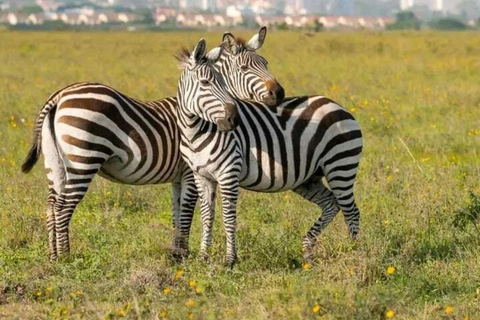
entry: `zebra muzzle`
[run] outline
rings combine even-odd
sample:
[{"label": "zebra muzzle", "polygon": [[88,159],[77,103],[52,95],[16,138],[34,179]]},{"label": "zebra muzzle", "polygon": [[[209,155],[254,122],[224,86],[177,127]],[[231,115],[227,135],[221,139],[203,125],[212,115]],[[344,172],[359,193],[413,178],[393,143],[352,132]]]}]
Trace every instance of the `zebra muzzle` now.
[{"label": "zebra muzzle", "polygon": [[263,102],[269,106],[273,107],[277,106],[282,103],[285,97],[285,92],[282,86],[276,80],[272,79],[267,81],[266,81],[265,85],[267,90],[267,93],[263,100]]},{"label": "zebra muzzle", "polygon": [[233,130],[238,126],[239,122],[239,118],[237,110],[235,104],[231,103],[227,103],[224,108],[225,110],[225,116],[217,121],[217,124],[220,131],[229,131]]}]

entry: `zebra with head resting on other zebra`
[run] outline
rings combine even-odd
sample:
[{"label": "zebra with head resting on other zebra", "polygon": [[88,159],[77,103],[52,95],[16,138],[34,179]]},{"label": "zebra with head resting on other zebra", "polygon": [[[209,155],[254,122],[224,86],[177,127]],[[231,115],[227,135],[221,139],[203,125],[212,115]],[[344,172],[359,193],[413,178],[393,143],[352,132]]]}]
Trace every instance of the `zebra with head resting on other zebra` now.
[{"label": "zebra with head resting on other zebra", "polygon": [[[211,245],[216,193],[217,186],[221,193],[224,226],[227,234],[227,264],[232,268],[237,258],[235,236],[237,203],[239,187],[260,192],[275,192],[291,190],[321,207],[323,213],[303,238],[304,258],[311,259],[317,237],[339,211],[343,211],[350,235],[354,239],[359,231],[359,211],[355,202],[353,188],[363,143],[359,125],[349,112],[330,99],[320,96],[286,98],[282,104],[274,108],[265,104],[233,99],[226,90],[228,86],[214,67],[222,55],[219,51],[206,54],[205,41],[201,40],[191,54],[184,51],[180,58],[182,71],[177,92],[178,103],[177,118],[181,134],[181,151],[184,159],[193,171],[201,202],[201,214],[203,230],[201,244],[201,255],[208,259],[208,250]],[[327,180],[331,190],[322,183],[323,176]],[[239,50],[229,46],[228,50]]]},{"label": "zebra with head resting on other zebra", "polygon": [[[69,224],[74,211],[85,195],[93,178],[96,174],[115,182],[136,185],[156,184],[172,182],[174,241],[173,247],[175,255],[186,255],[188,248],[188,239],[191,222],[197,197],[197,193],[191,170],[182,161],[179,148],[179,133],[176,121],[177,97],[145,102],[130,98],[107,86],[95,83],[77,83],[64,88],[51,95],[38,115],[34,132],[33,144],[22,167],[23,172],[30,171],[43,153],[49,186],[46,208],[49,250],[51,261],[70,251]],[[249,41],[252,45],[247,52],[238,52],[235,57],[248,54],[249,58],[244,60],[241,78],[248,74],[248,79],[241,82],[240,92],[231,92],[236,96],[255,99],[274,105],[283,100],[283,90],[266,68],[266,64],[256,64],[255,51],[262,46],[267,29],[263,28]],[[224,67],[221,63],[216,66],[222,77],[228,78],[237,71]],[[230,90],[236,90],[233,81]],[[226,65],[231,59],[224,59]],[[223,37],[231,37],[229,33]]]}]

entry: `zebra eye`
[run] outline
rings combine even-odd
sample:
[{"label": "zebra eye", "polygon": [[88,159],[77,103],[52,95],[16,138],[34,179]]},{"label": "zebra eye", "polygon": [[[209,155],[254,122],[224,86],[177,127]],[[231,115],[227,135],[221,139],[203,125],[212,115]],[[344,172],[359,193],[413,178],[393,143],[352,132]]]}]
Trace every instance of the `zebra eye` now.
[{"label": "zebra eye", "polygon": [[244,72],[248,70],[248,66],[247,65],[243,65],[240,67],[243,72],[244,70]]},{"label": "zebra eye", "polygon": [[211,83],[207,80],[203,79],[201,81],[200,79],[200,84],[203,86],[207,86]]}]

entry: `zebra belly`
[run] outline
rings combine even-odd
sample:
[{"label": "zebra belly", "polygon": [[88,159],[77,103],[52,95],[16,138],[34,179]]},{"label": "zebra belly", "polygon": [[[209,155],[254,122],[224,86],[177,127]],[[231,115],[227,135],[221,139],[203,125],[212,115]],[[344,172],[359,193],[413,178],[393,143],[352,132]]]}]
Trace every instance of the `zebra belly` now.
[{"label": "zebra belly", "polygon": [[[259,192],[281,192],[291,190],[301,185],[310,178],[314,174],[310,174],[297,179],[293,177],[293,172],[286,171],[286,177],[291,176],[285,179],[283,174],[274,175],[272,176],[269,171],[261,170],[252,170],[244,169],[241,176],[240,185],[243,189]],[[255,162],[250,164],[250,168],[257,166],[259,164]],[[277,162],[276,167],[280,166]],[[277,169],[275,172],[279,172]],[[252,181],[256,181],[253,184]]]},{"label": "zebra belly", "polygon": [[130,175],[126,172],[120,169],[123,165],[117,158],[113,157],[104,164],[99,170],[98,174],[102,177],[113,182],[132,185],[139,185],[156,184],[167,183],[172,182],[178,173],[178,164],[174,171],[170,175],[166,176],[160,174],[154,175],[148,178],[148,180],[144,179],[140,179],[136,176]]}]

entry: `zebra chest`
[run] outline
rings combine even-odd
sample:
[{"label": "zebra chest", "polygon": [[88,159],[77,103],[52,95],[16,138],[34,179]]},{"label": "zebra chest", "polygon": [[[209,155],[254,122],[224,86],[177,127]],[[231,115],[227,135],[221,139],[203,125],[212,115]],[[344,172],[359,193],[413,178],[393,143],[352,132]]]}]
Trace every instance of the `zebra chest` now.
[{"label": "zebra chest", "polygon": [[205,148],[196,148],[193,146],[188,146],[182,145],[181,148],[182,155],[185,161],[195,173],[210,179],[217,180],[220,178],[222,174],[227,174],[230,170],[234,170],[236,165],[242,162],[238,155],[238,153],[231,150],[218,149],[214,146],[210,146]]}]

